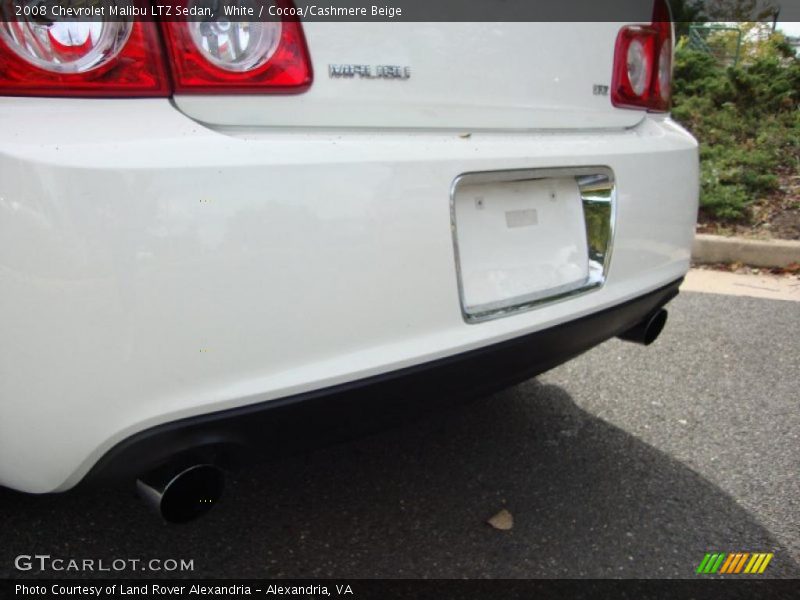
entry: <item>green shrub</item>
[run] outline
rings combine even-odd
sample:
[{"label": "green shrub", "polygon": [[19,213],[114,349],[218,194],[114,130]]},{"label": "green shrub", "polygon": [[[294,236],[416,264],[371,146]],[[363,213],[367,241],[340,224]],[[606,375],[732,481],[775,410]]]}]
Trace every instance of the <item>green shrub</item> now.
[{"label": "green shrub", "polygon": [[735,67],[724,67],[708,54],[693,50],[681,43],[676,50],[673,97],[674,101],[673,117],[690,129],[700,142],[701,173],[701,209],[709,216],[723,220],[742,220],[746,218],[748,205],[756,200],[767,197],[779,189],[778,171],[797,170],[800,165],[800,63],[782,36],[776,35]]}]

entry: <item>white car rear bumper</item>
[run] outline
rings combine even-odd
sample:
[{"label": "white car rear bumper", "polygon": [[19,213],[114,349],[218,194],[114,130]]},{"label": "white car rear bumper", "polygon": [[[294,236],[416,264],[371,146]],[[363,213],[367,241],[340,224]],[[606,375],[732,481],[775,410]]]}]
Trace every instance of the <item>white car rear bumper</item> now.
[{"label": "white car rear bumper", "polygon": [[[697,205],[698,168],[696,142],[670,120],[650,116],[634,129],[617,131],[516,133],[299,130],[211,130],[183,116],[166,100],[81,100],[0,98],[0,433],[0,484],[29,492],[61,491],[73,487],[114,444],[146,428],[183,418],[307,392],[468,351],[563,323],[640,296],[681,277],[688,269]],[[450,188],[460,174],[479,171],[591,166],[610,167],[617,184],[616,223],[610,269],[603,288],[504,318],[469,325],[461,314],[451,227]]]}]

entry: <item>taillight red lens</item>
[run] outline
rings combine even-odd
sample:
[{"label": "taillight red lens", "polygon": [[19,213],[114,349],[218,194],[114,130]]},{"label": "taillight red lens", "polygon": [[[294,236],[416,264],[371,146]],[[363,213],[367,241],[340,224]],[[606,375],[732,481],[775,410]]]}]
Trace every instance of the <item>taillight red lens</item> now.
[{"label": "taillight red lens", "polygon": [[612,104],[617,107],[643,109],[658,112],[665,112],[669,110],[672,69],[672,28],[669,15],[669,10],[664,0],[657,0],[654,10],[653,23],[646,25],[637,25],[627,26],[621,29],[616,40],[611,96]]},{"label": "taillight red lens", "polygon": [[[188,21],[161,23],[167,50],[165,55],[158,24],[147,21],[49,21],[32,18],[0,22],[0,95],[86,97],[113,97],[168,96],[174,93],[298,93],[306,90],[312,82],[312,68],[300,21],[233,22],[223,18],[216,21]],[[173,8],[187,8],[187,0],[169,0]],[[276,0],[279,7],[290,8],[289,0]],[[147,0],[134,0],[145,4]]]},{"label": "taillight red lens", "polygon": [[200,22],[187,21],[164,23],[163,27],[171,60],[175,93],[214,93],[298,93],[306,90],[312,82],[312,69],[303,33],[298,21],[239,22],[223,21]]},{"label": "taillight red lens", "polygon": [[143,22],[57,22],[37,21],[32,19],[0,22],[0,95],[35,96],[114,97],[170,96],[171,88],[168,74],[164,63],[156,24]]}]

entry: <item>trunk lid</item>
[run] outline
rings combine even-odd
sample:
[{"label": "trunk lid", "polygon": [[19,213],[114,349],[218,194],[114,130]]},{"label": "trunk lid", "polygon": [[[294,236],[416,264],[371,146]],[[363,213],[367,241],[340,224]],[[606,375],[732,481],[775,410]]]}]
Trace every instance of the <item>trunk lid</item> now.
[{"label": "trunk lid", "polygon": [[308,92],[296,95],[177,95],[174,102],[181,111],[198,121],[221,126],[243,126],[453,129],[465,130],[494,129],[575,129],[622,128],[634,126],[643,118],[645,112],[614,108],[608,96],[616,35],[622,23],[332,23],[310,22],[303,24],[314,71],[314,80]]}]

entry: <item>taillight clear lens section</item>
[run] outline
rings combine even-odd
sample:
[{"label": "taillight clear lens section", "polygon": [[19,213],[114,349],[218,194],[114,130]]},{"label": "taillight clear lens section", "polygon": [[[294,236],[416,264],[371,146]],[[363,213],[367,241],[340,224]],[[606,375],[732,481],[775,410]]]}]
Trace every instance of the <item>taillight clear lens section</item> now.
[{"label": "taillight clear lens section", "polygon": [[649,84],[651,76],[650,73],[652,66],[650,57],[645,48],[645,40],[634,38],[629,42],[627,53],[627,82],[635,95],[640,96],[643,94]]},{"label": "taillight clear lens section", "polygon": [[672,40],[669,39],[662,42],[661,49],[658,59],[658,89],[660,97],[664,102],[669,103],[671,98],[672,61]]},{"label": "taillight clear lens section", "polygon": [[162,59],[161,46],[156,26],[152,23],[126,21],[118,22],[57,22],[37,21],[32,18],[0,22],[0,95],[107,97],[168,96],[170,92],[169,76]]},{"label": "taillight clear lens section", "polygon": [[223,94],[238,93],[298,93],[306,90],[312,82],[312,70],[308,52],[300,24],[295,21],[233,22],[222,19],[215,21],[172,22],[163,24],[172,66],[175,93]]},{"label": "taillight clear lens section", "polygon": [[220,69],[233,72],[245,72],[257,69],[266,63],[274,54],[280,42],[282,27],[281,22],[242,22],[217,21],[213,22],[187,22],[191,38],[195,47],[205,59]]},{"label": "taillight clear lens section", "polygon": [[657,0],[654,10],[653,24],[645,25],[635,25],[624,27],[618,34],[615,51],[611,98],[613,105],[618,107],[644,109],[656,112],[665,112],[669,110],[670,103],[672,68],[672,28],[669,18],[668,8],[663,0]]},{"label": "taillight clear lens section", "polygon": [[8,48],[20,58],[43,70],[59,73],[84,73],[103,66],[116,58],[127,42],[133,25],[129,22],[81,22],[77,21],[57,22],[21,21],[1,21],[0,26],[0,36]]}]

